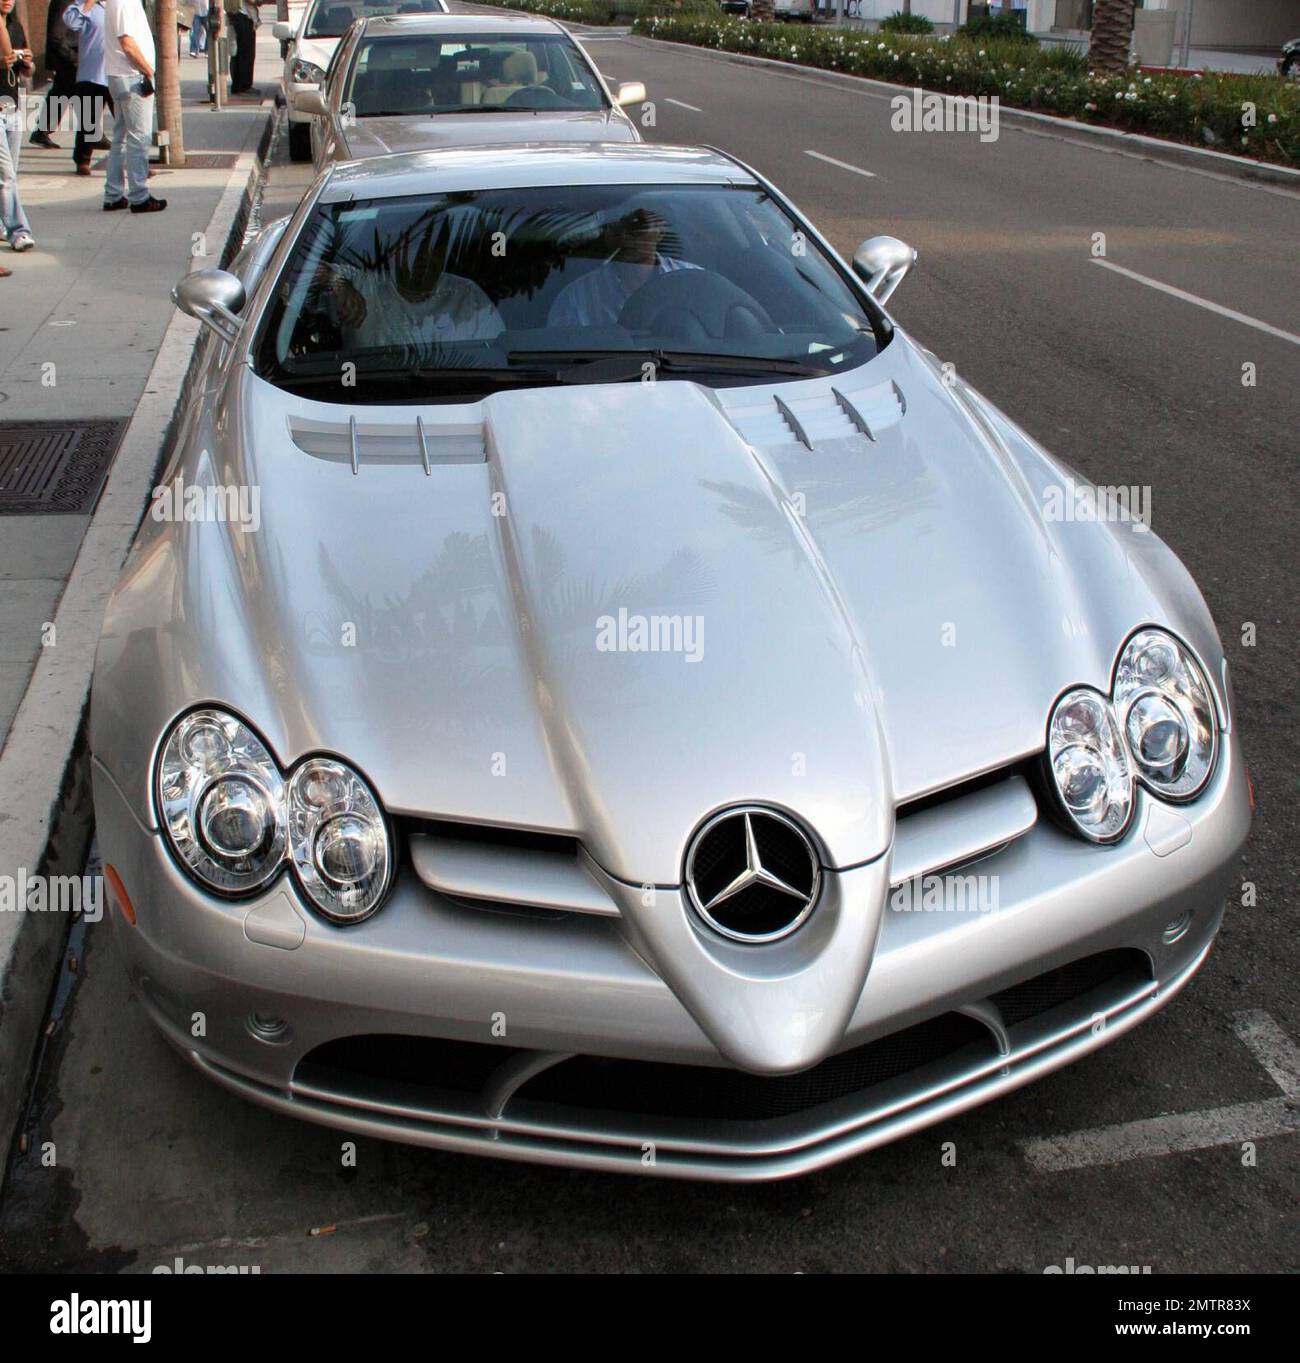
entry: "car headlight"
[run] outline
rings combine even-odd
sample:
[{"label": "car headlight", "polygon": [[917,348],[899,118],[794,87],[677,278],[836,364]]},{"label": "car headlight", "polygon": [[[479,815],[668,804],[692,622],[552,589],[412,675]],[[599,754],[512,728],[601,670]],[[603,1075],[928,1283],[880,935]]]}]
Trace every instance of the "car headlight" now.
[{"label": "car headlight", "polygon": [[377,801],[364,779],[340,760],[330,758],[309,758],[296,769],[287,786],[289,846],[298,881],[323,915],[339,922],[354,922],[366,917],[378,906],[388,887],[392,859],[388,829]]},{"label": "car headlight", "polygon": [[1134,782],[1128,754],[1118,722],[1106,697],[1088,688],[1076,688],[1063,695],[1053,710],[1049,724],[1048,764],[1063,808],[1080,832],[1094,842],[1105,843],[1117,840],[1127,828],[1134,806]]},{"label": "car headlight", "polygon": [[1217,733],[1213,700],[1202,669],[1191,653],[1172,636],[1159,629],[1144,629],[1133,635],[1123,650],[1117,668],[1113,691],[1115,711],[1123,728],[1139,779],[1160,797],[1175,801],[1190,800],[1204,788],[1215,766]]},{"label": "car headlight", "polygon": [[243,894],[271,880],[284,858],[286,843],[283,779],[261,740],[237,719],[219,710],[204,708],[184,716],[171,731],[159,758],[157,781],[158,806],[166,836],[183,864],[202,882],[221,893]]},{"label": "car headlight", "polygon": [[295,58],[290,65],[290,74],[292,82],[300,84],[320,84],[324,82],[325,73],[323,69],[317,65],[302,58]]},{"label": "car headlight", "polygon": [[394,860],[387,820],[365,779],[339,759],[316,756],[304,758],[286,780],[262,741],[241,720],[212,706],[183,715],[166,736],[157,764],[157,802],[166,838],[183,865],[205,886],[227,895],[244,895],[262,888],[289,862],[304,894],[325,917],[342,924],[360,921],[378,909],[390,885]]}]

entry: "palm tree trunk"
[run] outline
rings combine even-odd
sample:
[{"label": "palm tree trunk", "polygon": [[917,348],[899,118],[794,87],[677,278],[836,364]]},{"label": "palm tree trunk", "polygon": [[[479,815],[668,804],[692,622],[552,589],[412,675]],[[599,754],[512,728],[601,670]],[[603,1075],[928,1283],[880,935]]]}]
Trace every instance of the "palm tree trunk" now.
[{"label": "palm tree trunk", "polygon": [[1128,65],[1134,10],[1134,0],[1095,0],[1089,54],[1089,62],[1092,69],[1111,73],[1123,71]]},{"label": "palm tree trunk", "polygon": [[155,35],[156,55],[155,82],[159,131],[166,131],[169,135],[166,157],[167,163],[172,166],[185,165],[177,40],[176,0],[157,0],[156,31]]}]

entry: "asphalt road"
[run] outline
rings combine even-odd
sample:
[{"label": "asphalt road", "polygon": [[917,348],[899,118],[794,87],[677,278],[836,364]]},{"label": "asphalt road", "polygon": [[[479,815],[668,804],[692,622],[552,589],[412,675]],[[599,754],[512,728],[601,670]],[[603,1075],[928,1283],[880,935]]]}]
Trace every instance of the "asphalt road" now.
[{"label": "asphalt road", "polygon": [[[653,141],[714,143],[774,178],[845,253],[873,233],[897,234],[920,248],[921,262],[890,305],[900,324],[1094,482],[1151,487],[1153,527],[1188,563],[1209,601],[1232,660],[1237,712],[1260,805],[1240,876],[1257,887],[1254,907],[1233,907],[1207,967],[1169,1009],[1092,1057],[990,1106],[855,1161],[792,1183],[748,1188],[672,1184],[492,1162],[361,1141],[357,1168],[341,1168],[340,1135],[258,1111],[208,1084],[168,1051],[132,1000],[106,931],[89,929],[54,1025],[37,1095],[33,1150],[13,1164],[0,1221],[0,1266],[147,1270],[175,1259],[287,1269],[582,1270],[946,1270],[1038,1272],[1053,1264],[1150,1265],[1153,1273],[1295,1269],[1297,1135],[1258,1139],[1253,1164],[1239,1142],[1056,1173],[1035,1169],[1023,1146],[1036,1137],[1277,1099],[1279,1087],[1233,1028],[1244,1012],[1265,1012],[1293,1044],[1300,1035],[1296,957],[1297,476],[1300,345],[1092,263],[1093,233],[1105,233],[1107,261],[1287,333],[1300,333],[1300,197],[1007,127],[988,144],[971,134],[893,133],[888,100],[812,74],[774,71],[595,30],[589,49],[606,75],[646,81],[654,108]],[[282,146],[265,214],[292,207],[307,175],[283,164]],[[941,1163],[941,1142],[956,1143],[956,1167]],[[42,1141],[54,1141],[55,1167],[40,1164]]]}]

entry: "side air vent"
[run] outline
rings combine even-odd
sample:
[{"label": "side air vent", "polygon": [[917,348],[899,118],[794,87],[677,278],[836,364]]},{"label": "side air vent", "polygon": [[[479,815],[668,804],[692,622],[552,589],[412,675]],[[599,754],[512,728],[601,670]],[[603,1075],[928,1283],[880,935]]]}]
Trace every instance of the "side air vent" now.
[{"label": "side air vent", "polygon": [[326,422],[291,417],[289,423],[290,434],[296,445],[307,454],[329,462],[350,464],[356,473],[362,466],[406,464],[431,473],[433,466],[486,462],[486,447],[482,423],[426,423],[418,416],[412,423],[384,424],[351,420],[347,423]]},{"label": "side air vent", "polygon": [[415,825],[407,837],[411,863],[418,878],[429,888],[449,897],[477,904],[617,917],[618,909],[588,867],[587,857],[575,840],[548,834],[517,834],[505,829],[484,830],[444,823]]},{"label": "side air vent", "polygon": [[849,388],[831,384],[793,396],[789,387],[779,393],[767,392],[756,398],[752,389],[725,390],[718,395],[728,420],[747,443],[757,447],[799,444],[811,450],[835,441],[860,438],[875,442],[882,432],[899,423],[906,412],[906,401],[898,385],[891,380],[867,389]]},{"label": "side air vent", "polygon": [[912,807],[905,805],[898,810],[891,866],[891,883],[897,886],[919,875],[937,873],[987,855],[1028,832],[1037,821],[1037,805],[1030,786],[1023,776],[1017,774],[989,783],[972,783],[949,792],[950,798],[932,797]]}]

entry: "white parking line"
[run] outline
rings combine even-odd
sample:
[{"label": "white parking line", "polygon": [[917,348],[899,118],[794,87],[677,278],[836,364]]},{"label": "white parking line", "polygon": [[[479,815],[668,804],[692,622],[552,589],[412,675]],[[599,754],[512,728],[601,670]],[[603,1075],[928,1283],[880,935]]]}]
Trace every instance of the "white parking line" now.
[{"label": "white parking line", "polygon": [[1022,1147],[1030,1163],[1041,1172],[1058,1172],[1082,1167],[1122,1163],[1134,1159],[1253,1141],[1288,1132],[1300,1131],[1300,1109],[1295,1101],[1300,1094],[1300,1052],[1273,1019],[1261,1010],[1238,1014],[1233,1029],[1283,1092],[1280,1097],[1183,1114],[1173,1114],[1025,1142]]},{"label": "white parking line", "polygon": [[1203,308],[1294,344],[1300,345],[1300,336],[1236,311],[1100,258],[1092,257],[1092,262],[1147,286]]},{"label": "white parking line", "polygon": [[869,178],[876,178],[875,173],[865,169],[844,162],[811,149],[805,149],[805,154],[809,156],[847,171]]},{"label": "white parking line", "polygon": [[676,99],[665,97],[665,102],[687,110],[692,112],[701,113],[704,111],[697,107]]}]

